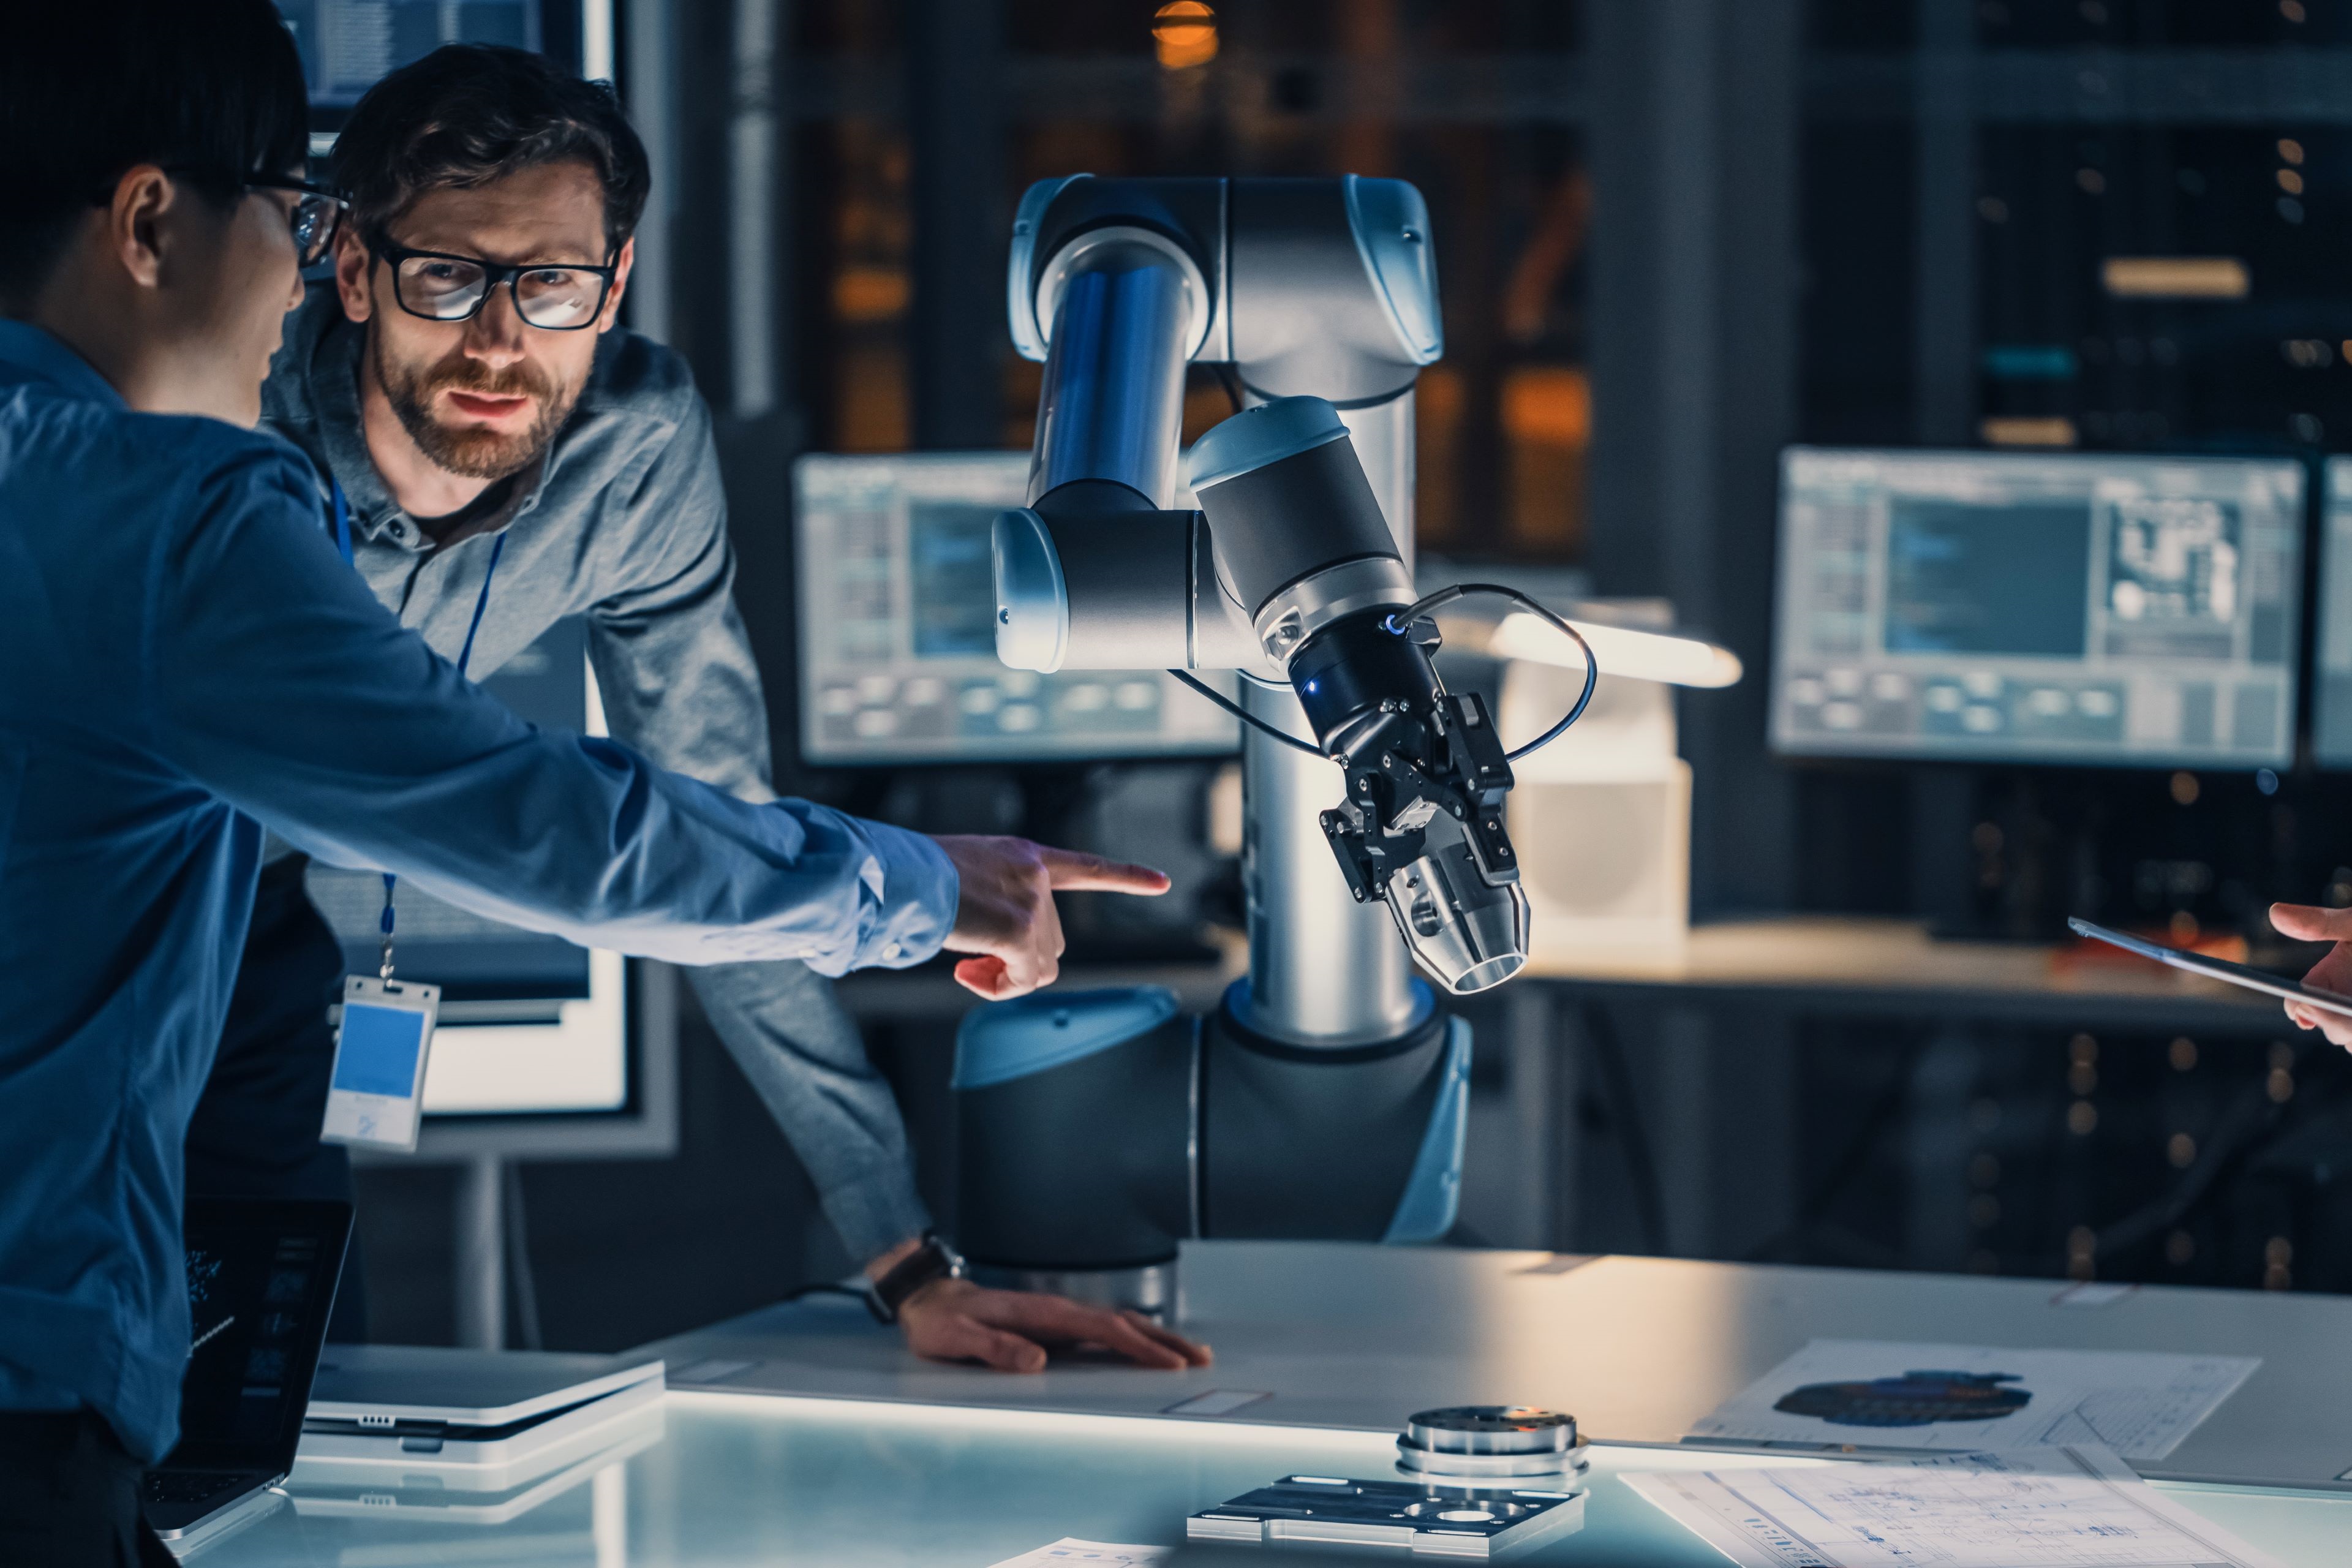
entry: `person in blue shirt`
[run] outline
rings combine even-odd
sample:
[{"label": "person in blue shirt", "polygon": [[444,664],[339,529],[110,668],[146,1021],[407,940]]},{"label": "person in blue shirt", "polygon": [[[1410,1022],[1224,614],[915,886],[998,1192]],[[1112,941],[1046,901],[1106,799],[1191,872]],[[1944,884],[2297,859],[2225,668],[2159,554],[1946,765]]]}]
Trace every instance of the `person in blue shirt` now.
[{"label": "person in blue shirt", "polygon": [[292,43],[268,0],[87,0],[13,14],[0,55],[0,1563],[159,1561],[137,1518],[139,1474],[171,1447],[190,1327],[180,1236],[184,1133],[220,1033],[267,829],[331,865],[380,868],[467,910],[580,942],[685,963],[794,958],[826,974],[958,950],[968,985],[1011,995],[1052,980],[1060,947],[1055,887],[1159,891],[1159,874],[1003,838],[935,840],[797,801],[750,802],[653,766],[621,743],[532,730],[387,614],[336,552],[303,459],[254,426],[263,375],[300,290],[299,269],[332,238],[336,204],[299,185],[308,144],[305,84]]}]

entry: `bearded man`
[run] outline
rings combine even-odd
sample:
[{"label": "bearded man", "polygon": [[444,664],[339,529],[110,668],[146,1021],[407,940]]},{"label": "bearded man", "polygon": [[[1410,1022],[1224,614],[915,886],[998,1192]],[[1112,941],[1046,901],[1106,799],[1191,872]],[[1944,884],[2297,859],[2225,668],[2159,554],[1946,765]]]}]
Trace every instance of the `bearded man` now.
[{"label": "bearded man", "polygon": [[[615,324],[651,181],[646,154],[609,91],[520,50],[452,45],[384,78],[358,103],[333,152],[334,184],[352,206],[332,270],[291,318],[264,392],[264,422],[309,456],[352,563],[379,600],[448,659],[469,648],[472,675],[493,672],[566,616],[581,616],[611,732],[661,764],[751,800],[772,799],[761,683],[731,595],[733,563],[709,412],[677,355]],[[1046,1343],[1099,1342],[1143,1364],[1174,1368],[1206,1361],[1205,1352],[1141,1319],[1044,1296],[985,1290],[962,1279],[919,1200],[898,1108],[826,983],[798,962],[763,962],[693,971],[702,1007],[808,1169],[829,1219],[918,1352],[1031,1372],[1044,1367]],[[341,949],[304,891],[302,858],[289,854],[267,866],[216,1067],[189,1132],[188,1191],[201,1195],[350,1196],[348,1156],[319,1138],[333,1050],[325,1008],[340,989]],[[1047,851],[1055,885],[1150,893],[1166,887],[1157,873]],[[1009,995],[1045,981],[984,956],[960,964],[957,977],[983,996]],[[348,1270],[331,1338],[364,1338],[359,1284]]]}]

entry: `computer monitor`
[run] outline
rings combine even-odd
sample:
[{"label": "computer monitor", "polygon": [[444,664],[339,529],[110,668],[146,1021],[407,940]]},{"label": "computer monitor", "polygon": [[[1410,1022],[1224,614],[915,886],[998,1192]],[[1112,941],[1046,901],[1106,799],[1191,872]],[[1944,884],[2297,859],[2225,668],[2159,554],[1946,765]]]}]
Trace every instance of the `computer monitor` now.
[{"label": "computer monitor", "polygon": [[[1238,748],[1237,721],[1161,671],[1066,671],[1045,675],[1006,668],[995,657],[990,531],[999,511],[1024,504],[1030,458],[1025,451],[876,456],[806,455],[794,464],[801,752],[819,765],[1222,755]],[[1231,694],[1231,676],[1214,682]]]},{"label": "computer monitor", "polygon": [[2293,760],[2305,469],[2296,460],[2021,453],[1795,449],[1783,453],[1771,737],[1783,754],[2135,766],[2279,767]]},{"label": "computer monitor", "polygon": [[[668,1046],[656,1007],[635,1005],[646,969],[609,952],[583,949],[561,938],[526,931],[457,908],[404,882],[395,889],[395,962],[398,977],[440,984],[444,992],[422,1099],[427,1122],[419,1147],[427,1153],[448,1142],[447,1124],[457,1119],[551,1117],[626,1121],[646,1114],[648,1088],[666,1095],[668,1064],[649,1059]],[[606,729],[586,655],[585,623],[567,619],[479,683],[520,717],[543,729],[603,735]],[[305,877],[311,898],[341,944],[349,972],[372,974],[378,969],[383,886],[380,874],[312,863]]]},{"label": "computer monitor", "polygon": [[2352,769],[2352,458],[2333,456],[2326,464],[2322,498],[2317,597],[2314,616],[2314,685],[2312,707],[2313,760],[2323,769]]},{"label": "computer monitor", "polygon": [[339,129],[343,116],[374,80],[449,42],[497,44],[544,53],[575,72],[588,68],[583,50],[590,35],[609,36],[611,0],[276,0],[302,58],[314,112],[323,131]]}]

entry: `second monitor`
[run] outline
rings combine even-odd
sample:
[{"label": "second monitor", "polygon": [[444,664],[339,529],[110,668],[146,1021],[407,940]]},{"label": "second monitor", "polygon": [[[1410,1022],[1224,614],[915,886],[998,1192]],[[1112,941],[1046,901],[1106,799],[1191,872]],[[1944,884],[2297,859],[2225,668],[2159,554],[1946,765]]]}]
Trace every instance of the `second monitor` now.
[{"label": "second monitor", "polygon": [[[1008,668],[996,658],[991,534],[998,512],[1024,504],[1030,458],[1025,451],[872,456],[805,455],[794,463],[801,752],[811,763],[866,765],[937,761],[1020,761],[1229,753],[1239,745],[1236,721],[1161,670],[1073,670],[1044,675]],[[1206,677],[1231,695],[1230,676]]]},{"label": "second monitor", "polygon": [[2293,759],[2305,468],[2295,460],[1799,448],[1783,454],[1771,729],[1782,753],[2121,765],[2286,766]]}]

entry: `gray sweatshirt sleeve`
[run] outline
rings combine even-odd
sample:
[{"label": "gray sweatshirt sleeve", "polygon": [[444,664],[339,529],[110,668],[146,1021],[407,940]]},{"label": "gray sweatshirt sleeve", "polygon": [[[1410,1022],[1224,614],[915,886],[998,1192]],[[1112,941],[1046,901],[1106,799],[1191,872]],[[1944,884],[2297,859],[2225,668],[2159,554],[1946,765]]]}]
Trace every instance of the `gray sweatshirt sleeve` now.
[{"label": "gray sweatshirt sleeve", "polygon": [[[611,501],[661,523],[613,531],[640,542],[624,569],[632,583],[597,604],[589,619],[590,649],[611,731],[659,763],[754,801],[771,798],[768,730],[760,678],[731,592],[734,568],[722,489],[707,410],[697,397],[688,417],[632,491]],[[907,1134],[888,1082],[871,1065],[856,1028],[825,982],[800,963],[787,961],[700,967],[689,974],[707,1017],[806,1167],[831,1224],[854,1260],[862,1263],[929,1227],[930,1219],[916,1191]]]}]

